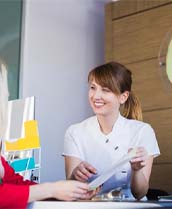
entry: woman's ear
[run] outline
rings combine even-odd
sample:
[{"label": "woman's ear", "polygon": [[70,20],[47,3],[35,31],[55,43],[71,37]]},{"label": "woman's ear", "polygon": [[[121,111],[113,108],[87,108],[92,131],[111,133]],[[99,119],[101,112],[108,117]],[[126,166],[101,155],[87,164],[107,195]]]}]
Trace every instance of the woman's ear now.
[{"label": "woman's ear", "polygon": [[129,92],[127,91],[126,91],[122,93],[119,98],[119,101],[121,105],[125,103],[127,100],[129,96]]}]

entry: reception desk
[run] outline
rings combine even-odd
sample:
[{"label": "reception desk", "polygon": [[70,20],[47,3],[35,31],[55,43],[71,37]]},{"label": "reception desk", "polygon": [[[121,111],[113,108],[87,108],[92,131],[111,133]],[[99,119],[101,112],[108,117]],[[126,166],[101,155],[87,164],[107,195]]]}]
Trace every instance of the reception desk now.
[{"label": "reception desk", "polygon": [[172,208],[172,201],[170,202],[145,202],[121,202],[91,202],[93,201],[85,202],[73,202],[55,201],[36,201],[35,203],[29,204],[27,209],[127,209],[136,209],[155,208]]}]

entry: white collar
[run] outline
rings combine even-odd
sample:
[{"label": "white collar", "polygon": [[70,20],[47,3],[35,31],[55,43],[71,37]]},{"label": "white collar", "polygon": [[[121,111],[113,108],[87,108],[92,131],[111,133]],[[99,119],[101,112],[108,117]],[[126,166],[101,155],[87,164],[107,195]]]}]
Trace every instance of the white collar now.
[{"label": "white collar", "polygon": [[107,135],[103,133],[102,132],[100,128],[100,127],[97,116],[95,116],[96,120],[96,127],[98,132],[102,135],[108,138],[109,137],[115,132],[117,132],[119,126],[120,128],[122,124],[122,122],[124,118],[123,115],[122,117],[119,111],[118,117],[113,126],[113,127],[112,131],[108,134]]}]

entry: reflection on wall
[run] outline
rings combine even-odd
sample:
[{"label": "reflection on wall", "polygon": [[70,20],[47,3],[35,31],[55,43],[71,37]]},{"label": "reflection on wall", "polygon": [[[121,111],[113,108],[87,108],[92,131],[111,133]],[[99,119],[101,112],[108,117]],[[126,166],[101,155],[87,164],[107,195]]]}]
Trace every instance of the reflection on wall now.
[{"label": "reflection on wall", "polygon": [[20,46],[21,26],[22,4],[22,0],[9,0],[7,1],[0,1],[0,57],[4,60],[7,65],[8,71],[8,80],[9,84],[10,100],[18,98],[19,82],[19,76],[20,50]]},{"label": "reflection on wall", "polygon": [[166,70],[168,78],[172,84],[172,39],[171,39],[169,44],[168,49],[166,60]]},{"label": "reflection on wall", "polygon": [[167,93],[170,91],[171,91],[172,75],[172,28],[170,28],[166,33],[164,36],[160,45],[160,47],[158,55],[158,60],[160,68],[161,78],[162,81],[164,85],[165,89]]}]

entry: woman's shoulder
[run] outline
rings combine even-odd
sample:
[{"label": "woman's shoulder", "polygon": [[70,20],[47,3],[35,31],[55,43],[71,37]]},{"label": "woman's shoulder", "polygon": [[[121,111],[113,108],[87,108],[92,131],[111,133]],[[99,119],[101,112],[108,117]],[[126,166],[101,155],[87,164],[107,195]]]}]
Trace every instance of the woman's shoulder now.
[{"label": "woman's shoulder", "polygon": [[151,125],[149,123],[133,119],[128,119],[122,116],[122,119],[124,126],[128,127],[130,129],[140,129],[144,128],[148,129],[152,129]]},{"label": "woman's shoulder", "polygon": [[80,131],[86,130],[91,128],[96,122],[96,116],[91,116],[93,117],[90,117],[80,122],[70,125],[68,129],[67,128],[67,132]]}]

